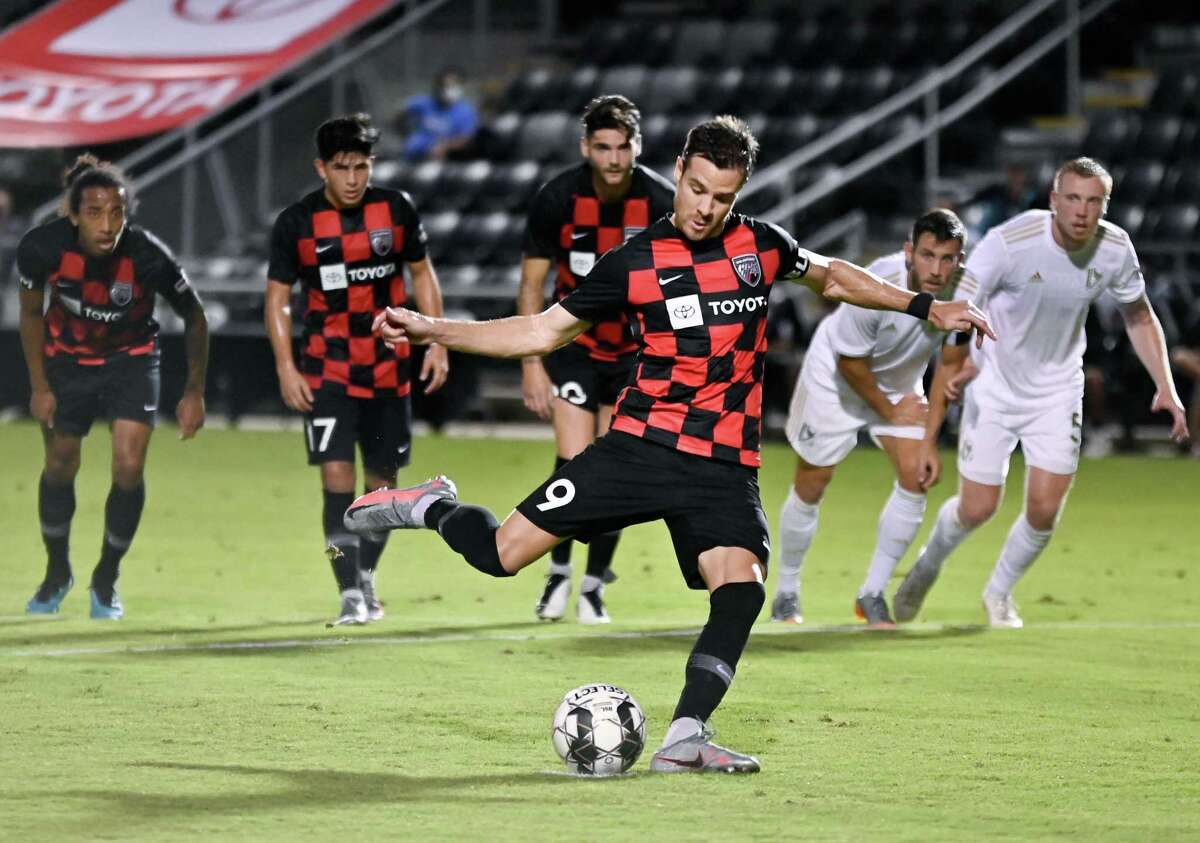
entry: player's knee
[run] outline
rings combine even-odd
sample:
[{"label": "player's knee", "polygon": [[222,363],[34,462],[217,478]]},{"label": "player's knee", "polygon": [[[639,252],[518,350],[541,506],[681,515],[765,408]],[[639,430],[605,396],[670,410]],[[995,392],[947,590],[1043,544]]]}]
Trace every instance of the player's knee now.
[{"label": "player's knee", "polygon": [[1054,530],[1062,507],[1059,503],[1051,501],[1031,501],[1026,506],[1026,519],[1033,529],[1041,531]]},{"label": "player's knee", "polygon": [[114,459],[112,478],[114,485],[127,490],[131,490],[143,485],[144,459],[130,458],[123,460]]},{"label": "player's knee", "polygon": [[995,513],[999,504],[999,498],[985,497],[961,496],[959,504],[959,519],[963,526],[969,528],[975,528],[987,522]]},{"label": "player's knee", "polygon": [[897,474],[897,482],[901,489],[907,492],[918,495],[924,495],[925,491],[922,487],[919,481],[919,466],[915,459],[900,464]]},{"label": "player's knee", "polygon": [[833,467],[805,467],[801,466],[797,470],[793,485],[797,496],[805,503],[811,505],[819,503],[823,497],[833,477]]},{"label": "player's knee", "polygon": [[60,485],[73,481],[79,470],[81,462],[80,452],[76,451],[52,451],[47,453],[45,462],[44,473],[53,482]]}]

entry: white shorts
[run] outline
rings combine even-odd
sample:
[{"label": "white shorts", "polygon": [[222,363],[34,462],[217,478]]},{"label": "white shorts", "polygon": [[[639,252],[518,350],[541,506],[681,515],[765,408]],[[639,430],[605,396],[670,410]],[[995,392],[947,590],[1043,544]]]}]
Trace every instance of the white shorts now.
[{"label": "white shorts", "polygon": [[958,466],[959,474],[975,482],[988,485],[1003,485],[1007,476],[1011,454],[1019,440],[1027,464],[1055,474],[1072,475],[1077,471],[1080,451],[1082,399],[1039,408],[1000,407],[974,401],[968,388],[959,436]]},{"label": "white shorts", "polygon": [[[926,430],[920,426],[897,426],[889,424],[870,408],[860,403],[850,403],[820,394],[811,394],[802,377],[797,379],[792,398],[785,430],[789,442],[798,455],[807,463],[814,466],[830,466],[838,464],[847,457],[857,444],[859,431],[866,429],[877,445],[879,436],[921,440]],[[895,404],[902,396],[887,396]]]}]

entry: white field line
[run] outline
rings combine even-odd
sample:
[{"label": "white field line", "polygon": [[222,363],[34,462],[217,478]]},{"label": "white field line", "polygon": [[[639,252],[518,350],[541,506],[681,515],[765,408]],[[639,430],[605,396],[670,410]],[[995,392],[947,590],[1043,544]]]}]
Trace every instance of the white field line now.
[{"label": "white field line", "polygon": [[[640,631],[606,631],[582,630],[557,634],[506,633],[464,633],[363,637],[331,633],[331,637],[325,638],[206,642],[186,644],[82,647],[62,649],[0,649],[0,657],[41,658],[105,655],[135,655],[182,652],[275,650],[284,649],[310,649],[358,645],[403,646],[471,642],[532,642],[587,639],[621,640],[696,636],[700,630],[696,628]],[[755,629],[753,635],[856,634],[902,635],[906,632],[982,631],[987,628],[977,624],[908,624],[895,632],[876,632],[860,624],[845,625],[763,626]],[[1028,624],[1023,632],[1003,630],[999,634],[1027,634],[1040,631],[1132,631],[1200,629],[1200,622],[1181,621],[1177,622],[1058,622]]]}]

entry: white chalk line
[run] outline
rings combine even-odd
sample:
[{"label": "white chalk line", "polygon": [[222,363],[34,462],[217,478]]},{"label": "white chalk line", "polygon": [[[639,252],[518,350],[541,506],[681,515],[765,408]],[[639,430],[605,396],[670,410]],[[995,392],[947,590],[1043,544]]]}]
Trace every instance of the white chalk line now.
[{"label": "white chalk line", "polygon": [[[60,649],[0,649],[0,657],[27,658],[53,658],[83,656],[138,655],[167,653],[311,649],[359,645],[404,646],[451,643],[522,642],[531,643],[589,639],[618,640],[683,637],[694,637],[700,630],[694,627],[658,630],[598,631],[592,629],[553,634],[467,632],[440,634],[417,634],[394,636],[344,636],[320,638],[209,642],[157,645],[79,647]],[[820,634],[860,634],[887,637],[910,633],[990,631],[982,624],[905,624],[897,630],[872,630],[861,624],[839,625],[775,625],[756,627],[752,633],[756,636]],[[1053,622],[1028,624],[1024,630],[995,630],[999,635],[1018,635],[1041,631],[1171,631],[1200,629],[1200,621],[1172,622]]]}]

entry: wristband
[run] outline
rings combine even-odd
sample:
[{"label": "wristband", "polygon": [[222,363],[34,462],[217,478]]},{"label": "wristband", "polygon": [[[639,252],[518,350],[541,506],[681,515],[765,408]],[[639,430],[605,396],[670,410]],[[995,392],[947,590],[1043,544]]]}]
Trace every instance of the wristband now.
[{"label": "wristband", "polygon": [[905,311],[907,314],[923,320],[928,319],[929,314],[934,298],[932,294],[925,292],[915,294],[908,304]]}]

